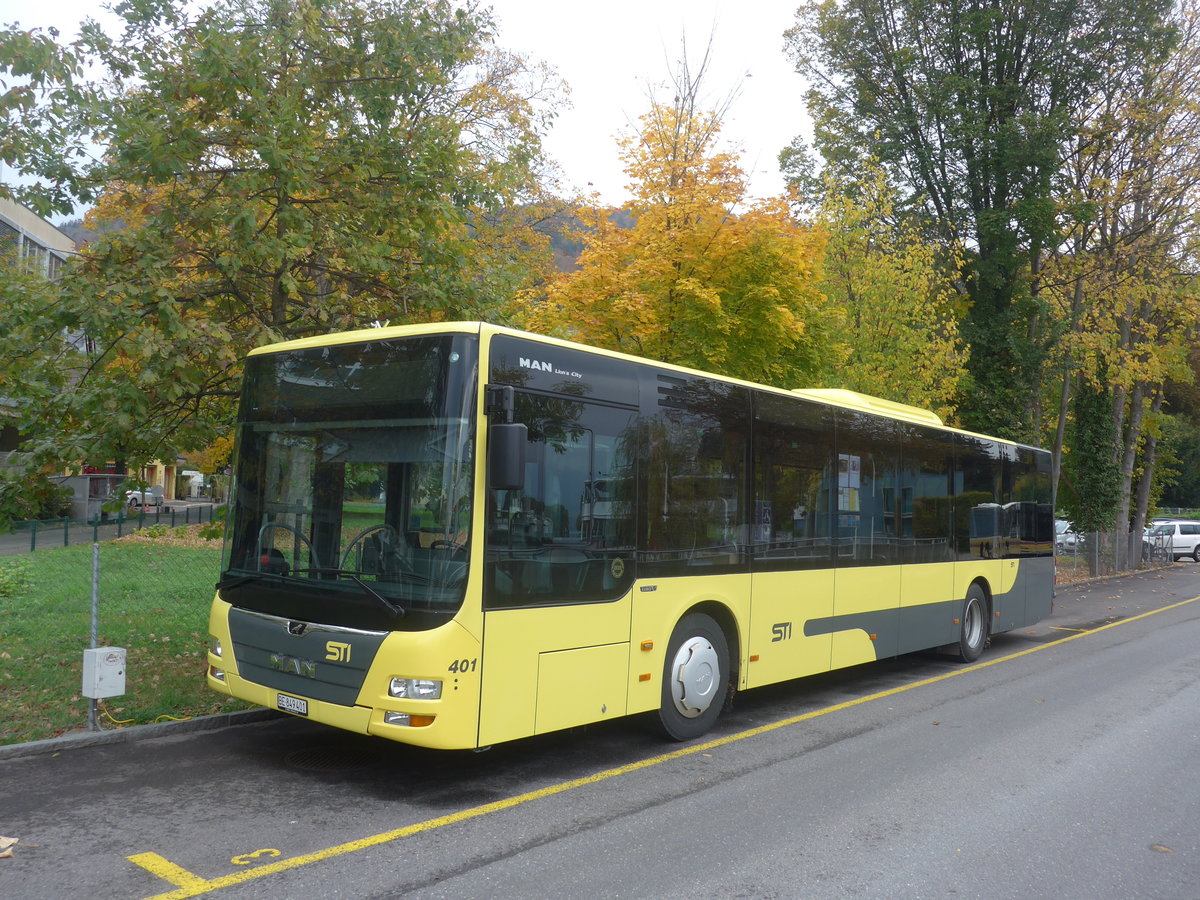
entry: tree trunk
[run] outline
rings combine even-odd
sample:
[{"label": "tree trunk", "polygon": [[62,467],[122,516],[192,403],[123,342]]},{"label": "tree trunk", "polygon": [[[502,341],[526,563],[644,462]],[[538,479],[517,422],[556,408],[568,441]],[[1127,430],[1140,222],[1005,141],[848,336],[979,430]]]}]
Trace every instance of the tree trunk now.
[{"label": "tree trunk", "polygon": [[[1152,428],[1147,435],[1142,455],[1141,474],[1138,483],[1135,506],[1131,526],[1130,542],[1132,548],[1134,536],[1138,537],[1136,543],[1139,561],[1144,542],[1140,539],[1145,529],[1155,470],[1157,437]],[[1163,385],[1155,385],[1151,407],[1151,414],[1156,417],[1161,411],[1164,395]]]},{"label": "tree trunk", "polygon": [[1068,371],[1064,373],[1060,399],[1060,404],[1054,444],[1052,452],[1052,496],[1057,507],[1058,487],[1061,474],[1062,458],[1065,440],[1065,430],[1069,412],[1073,372]]},{"label": "tree trunk", "polygon": [[[1062,454],[1064,448],[1066,424],[1069,416],[1072,387],[1075,373],[1074,362],[1069,359],[1064,364],[1066,370],[1064,374],[1052,462],[1052,495],[1057,505],[1058,487],[1061,474]],[[1084,284],[1082,276],[1076,276],[1072,292],[1070,320],[1072,332],[1077,334],[1082,331],[1080,311],[1084,301]]]},{"label": "tree trunk", "polygon": [[[1137,382],[1130,394],[1129,424],[1124,434],[1124,443],[1120,467],[1120,492],[1117,505],[1115,524],[1115,549],[1126,548],[1129,554],[1128,561],[1133,562],[1130,526],[1130,513],[1132,490],[1133,472],[1140,440],[1143,416],[1145,405],[1144,400],[1146,385],[1142,382]],[[1118,560],[1118,568],[1125,568],[1120,565]]]}]

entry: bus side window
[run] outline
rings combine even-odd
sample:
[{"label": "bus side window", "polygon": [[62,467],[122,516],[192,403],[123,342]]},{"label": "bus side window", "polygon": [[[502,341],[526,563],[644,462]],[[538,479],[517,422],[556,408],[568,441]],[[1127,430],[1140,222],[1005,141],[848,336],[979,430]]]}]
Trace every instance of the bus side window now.
[{"label": "bus side window", "polygon": [[755,460],[753,539],[755,570],[793,570],[831,567],[831,505],[837,474],[833,448],[833,420],[831,411],[817,405],[762,392],[755,395],[754,456]]},{"label": "bus side window", "polygon": [[837,415],[836,445],[839,467],[837,494],[837,538],[839,565],[876,565],[897,562],[899,555],[900,521],[896,487],[902,426],[893,421],[856,412],[838,410]]},{"label": "bus side window", "polygon": [[570,398],[517,392],[514,418],[527,426],[524,484],[520,490],[490,491],[486,601],[490,607],[603,601],[620,596],[632,581],[634,567],[632,512],[635,489],[636,414],[631,410],[586,403]]},{"label": "bus side window", "polygon": [[750,536],[749,507],[746,486],[750,424],[750,393],[744,388],[698,377],[659,372],[655,405],[647,410],[643,431],[646,495],[643,510],[643,545],[640,552],[644,575],[671,576],[705,573],[746,571]]},{"label": "bus side window", "polygon": [[952,526],[951,487],[953,467],[952,445],[935,432],[915,425],[909,427],[903,443],[900,474],[901,500],[900,508],[901,562],[912,563],[952,561],[953,557],[951,540]]}]

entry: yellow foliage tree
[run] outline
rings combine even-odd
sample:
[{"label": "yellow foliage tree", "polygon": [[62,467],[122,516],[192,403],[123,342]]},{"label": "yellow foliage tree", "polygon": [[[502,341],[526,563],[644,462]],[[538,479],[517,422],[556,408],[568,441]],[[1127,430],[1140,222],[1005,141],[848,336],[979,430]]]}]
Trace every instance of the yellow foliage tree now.
[{"label": "yellow foliage tree", "polygon": [[953,283],[962,267],[962,257],[924,239],[913,225],[895,219],[894,195],[881,168],[868,158],[858,166],[862,174],[851,184],[828,183],[816,221],[829,235],[822,288],[832,302],[846,309],[835,333],[836,342],[853,350],[845,359],[834,359],[822,376],[825,383],[931,409],[946,419],[954,418],[954,400],[965,372],[968,351],[957,330],[963,302]]},{"label": "yellow foliage tree", "polygon": [[[1054,354],[1062,375],[1055,429],[1055,476],[1063,474],[1068,490],[1057,492],[1071,516],[1127,535],[1131,557],[1136,559],[1151,499],[1156,461],[1157,426],[1168,380],[1192,380],[1187,354],[1195,342],[1200,311],[1194,261],[1200,253],[1200,218],[1196,214],[1197,177],[1200,172],[1200,2],[1180,0],[1169,18],[1178,38],[1170,55],[1144,62],[1132,78],[1123,69],[1110,74],[1094,97],[1065,169],[1072,179],[1060,202],[1065,227],[1059,253],[1046,263],[1047,307],[1061,336]],[[1111,445],[1065,448],[1071,431],[1080,431],[1079,413],[1071,404],[1078,394],[1104,397],[1113,423]],[[1074,484],[1070,476],[1115,462],[1119,481],[1115,502],[1095,510],[1091,492]]]},{"label": "yellow foliage tree", "polygon": [[232,434],[224,434],[219,436],[207,447],[189,455],[189,462],[199,471],[206,474],[216,474],[231,463],[234,440]]},{"label": "yellow foliage tree", "polygon": [[782,198],[754,203],[746,212],[734,213],[747,193],[747,178],[733,154],[715,150],[721,124],[719,114],[695,109],[697,80],[687,83],[671,105],[652,103],[637,133],[622,139],[619,144],[633,199],[625,208],[633,222],[629,228],[616,223],[609,210],[596,207],[580,211],[582,251],[578,270],[555,277],[542,290],[525,292],[518,297],[514,315],[526,328],[673,363],[788,387],[809,383],[830,354],[838,354],[830,338],[841,311],[829,304],[819,288],[825,235],[795,220]]}]

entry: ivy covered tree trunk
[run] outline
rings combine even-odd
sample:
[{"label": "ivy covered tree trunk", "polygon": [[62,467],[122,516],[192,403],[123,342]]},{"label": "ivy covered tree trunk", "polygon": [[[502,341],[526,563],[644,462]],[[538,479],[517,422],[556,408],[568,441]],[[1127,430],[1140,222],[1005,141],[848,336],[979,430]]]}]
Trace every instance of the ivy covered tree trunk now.
[{"label": "ivy covered tree trunk", "polygon": [[1077,532],[1088,535],[1087,552],[1091,574],[1100,575],[1098,534],[1112,532],[1120,496],[1120,467],[1115,451],[1117,444],[1117,429],[1112,415],[1113,394],[1105,387],[1085,381],[1077,387],[1073,401],[1074,419],[1072,451],[1066,459],[1064,471],[1071,488],[1061,500]]}]

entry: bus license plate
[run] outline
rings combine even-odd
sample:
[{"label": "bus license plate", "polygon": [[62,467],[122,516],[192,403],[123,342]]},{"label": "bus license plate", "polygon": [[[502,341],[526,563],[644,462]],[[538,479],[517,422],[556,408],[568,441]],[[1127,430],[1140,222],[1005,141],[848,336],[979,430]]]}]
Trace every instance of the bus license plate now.
[{"label": "bus license plate", "polygon": [[308,712],[308,705],[307,700],[293,697],[280,693],[277,696],[277,704],[279,709],[283,711],[302,716],[307,716]]}]

